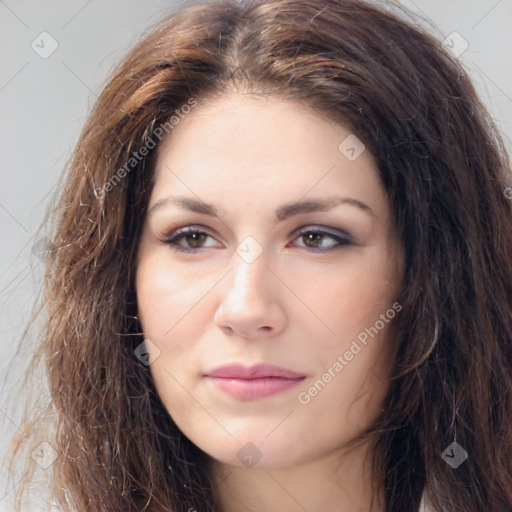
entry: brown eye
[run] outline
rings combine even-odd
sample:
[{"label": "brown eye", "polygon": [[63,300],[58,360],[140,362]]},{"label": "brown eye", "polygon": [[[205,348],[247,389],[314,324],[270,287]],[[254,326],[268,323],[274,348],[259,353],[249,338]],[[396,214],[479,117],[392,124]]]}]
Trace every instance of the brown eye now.
[{"label": "brown eye", "polygon": [[312,247],[314,248],[318,247],[321,243],[323,239],[323,235],[319,233],[310,233],[302,235],[302,237],[305,243],[308,247]]},{"label": "brown eye", "polygon": [[[196,252],[195,250],[212,247],[215,247],[215,241],[213,237],[206,232],[197,228],[189,227],[184,227],[174,231],[162,239],[163,242],[168,245],[174,250],[180,252]],[[209,242],[210,238],[213,242]]]},{"label": "brown eye", "polygon": [[198,233],[194,233],[184,236],[183,239],[188,240],[188,245],[191,247],[201,247],[205,241],[207,237],[206,233],[202,233],[196,232]]},{"label": "brown eye", "polygon": [[294,242],[303,241],[297,245],[313,250],[316,252],[323,252],[340,248],[344,246],[349,245],[352,243],[349,235],[345,233],[341,232],[332,233],[323,229],[308,227],[299,231],[298,236]]}]

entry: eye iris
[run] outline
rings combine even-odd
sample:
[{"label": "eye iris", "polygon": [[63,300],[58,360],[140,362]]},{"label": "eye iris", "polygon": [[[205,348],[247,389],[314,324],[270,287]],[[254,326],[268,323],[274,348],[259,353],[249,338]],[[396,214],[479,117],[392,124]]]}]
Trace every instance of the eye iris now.
[{"label": "eye iris", "polygon": [[200,247],[205,241],[205,237],[207,236],[203,233],[193,233],[188,235],[188,240],[189,246],[194,247]]},{"label": "eye iris", "polygon": [[306,245],[310,247],[317,247],[321,243],[323,239],[323,235],[318,233],[310,233],[303,235],[304,239]]}]

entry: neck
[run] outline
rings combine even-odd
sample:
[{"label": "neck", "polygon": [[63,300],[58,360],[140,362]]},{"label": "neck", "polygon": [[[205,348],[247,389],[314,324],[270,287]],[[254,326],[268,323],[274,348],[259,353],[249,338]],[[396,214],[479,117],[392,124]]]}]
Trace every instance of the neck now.
[{"label": "neck", "polygon": [[321,510],[325,512],[380,512],[384,510],[384,499],[382,486],[377,484],[372,480],[370,451],[367,445],[362,445],[346,453],[338,452],[310,461],[300,463],[291,467],[265,468],[228,465],[218,461],[212,461],[213,476],[216,502],[221,512],[259,512],[263,510],[267,512],[300,512]]}]

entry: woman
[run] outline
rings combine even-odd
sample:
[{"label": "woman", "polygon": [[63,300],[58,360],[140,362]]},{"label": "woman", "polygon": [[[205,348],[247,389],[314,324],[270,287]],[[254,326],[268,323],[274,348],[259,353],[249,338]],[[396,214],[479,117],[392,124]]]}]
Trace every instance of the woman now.
[{"label": "woman", "polygon": [[121,63],[96,104],[77,145],[53,224],[44,303],[46,326],[38,353],[47,370],[52,402],[40,419],[54,419],[54,435],[34,436],[31,464],[36,467],[38,455],[52,461],[52,495],[64,510],[125,511],[355,510],[397,512],[423,510],[512,511],[512,316],[512,211],[507,195],[511,171],[503,145],[463,69],[430,37],[388,12],[357,0],[272,0],[243,5],[220,1],[175,13],[137,45]]}]

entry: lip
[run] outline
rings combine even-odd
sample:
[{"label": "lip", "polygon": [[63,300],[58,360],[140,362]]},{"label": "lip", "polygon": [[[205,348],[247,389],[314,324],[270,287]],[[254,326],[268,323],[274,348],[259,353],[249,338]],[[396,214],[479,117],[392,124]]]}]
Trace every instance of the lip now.
[{"label": "lip", "polygon": [[306,377],[291,370],[276,365],[264,363],[249,367],[239,364],[235,364],[225,365],[208,372],[205,376],[218,388],[222,391],[236,398],[250,400],[263,398],[280,393],[300,383]]}]

